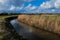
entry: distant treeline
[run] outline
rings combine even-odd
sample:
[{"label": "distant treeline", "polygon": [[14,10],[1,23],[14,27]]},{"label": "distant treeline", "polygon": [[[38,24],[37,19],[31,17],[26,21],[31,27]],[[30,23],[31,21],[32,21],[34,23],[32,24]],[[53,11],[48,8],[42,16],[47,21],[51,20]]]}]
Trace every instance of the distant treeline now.
[{"label": "distant treeline", "polygon": [[4,13],[0,13],[0,15],[17,15],[24,14],[28,15],[29,14],[29,15],[40,14],[40,15],[43,14],[59,14],[60,16],[60,13],[11,13],[3,12]]},{"label": "distant treeline", "polygon": [[23,13],[0,13],[0,15],[18,15]]}]

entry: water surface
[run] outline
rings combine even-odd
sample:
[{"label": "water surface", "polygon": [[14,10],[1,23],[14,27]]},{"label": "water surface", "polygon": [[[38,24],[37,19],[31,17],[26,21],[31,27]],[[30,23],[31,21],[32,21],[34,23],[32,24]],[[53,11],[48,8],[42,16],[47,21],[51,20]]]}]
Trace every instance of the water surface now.
[{"label": "water surface", "polygon": [[18,19],[15,19],[9,22],[11,23],[18,34],[23,36],[23,37],[28,39],[29,40],[60,40],[60,37],[58,35],[45,31],[38,29],[34,27],[28,26],[22,23],[20,23],[16,20]]}]

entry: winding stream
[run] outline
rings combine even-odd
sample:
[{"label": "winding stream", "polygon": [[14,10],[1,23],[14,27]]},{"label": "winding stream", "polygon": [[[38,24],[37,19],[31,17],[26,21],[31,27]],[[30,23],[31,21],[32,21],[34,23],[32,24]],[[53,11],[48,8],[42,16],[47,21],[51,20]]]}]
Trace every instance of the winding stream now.
[{"label": "winding stream", "polygon": [[32,27],[26,25],[22,23],[19,24],[17,20],[18,19],[15,19],[9,22],[11,23],[18,34],[23,36],[23,37],[28,39],[29,40],[59,40],[60,38],[60,37],[56,35],[42,30]]}]

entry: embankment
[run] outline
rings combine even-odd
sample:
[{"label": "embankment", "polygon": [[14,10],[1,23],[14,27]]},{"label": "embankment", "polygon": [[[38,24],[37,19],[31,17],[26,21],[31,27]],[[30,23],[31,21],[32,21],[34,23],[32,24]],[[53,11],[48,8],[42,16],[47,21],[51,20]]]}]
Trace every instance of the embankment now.
[{"label": "embankment", "polygon": [[1,29],[5,32],[1,32],[2,34],[3,35],[0,35],[4,37],[0,39],[1,40],[19,40],[23,39],[21,35],[18,35],[18,34],[11,24],[10,21],[17,18],[17,16],[10,16],[12,17],[8,17],[4,19],[5,20],[1,22],[3,23],[0,22],[1,23],[1,27],[3,27],[3,29]]},{"label": "embankment", "polygon": [[21,15],[18,17],[18,21],[21,22],[22,22],[33,27],[34,27],[45,30],[51,32],[56,33],[60,35],[60,15],[54,14],[43,14],[39,15]]}]

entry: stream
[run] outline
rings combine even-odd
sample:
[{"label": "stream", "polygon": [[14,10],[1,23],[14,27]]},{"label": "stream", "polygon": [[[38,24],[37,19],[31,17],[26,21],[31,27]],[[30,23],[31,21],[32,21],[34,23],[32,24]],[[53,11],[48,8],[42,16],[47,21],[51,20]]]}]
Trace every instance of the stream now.
[{"label": "stream", "polygon": [[15,20],[11,20],[10,22],[18,34],[21,35],[28,40],[59,40],[60,38],[60,37],[52,33],[47,32],[33,27],[25,25],[26,24],[20,23],[16,20],[18,19],[13,19]]}]

